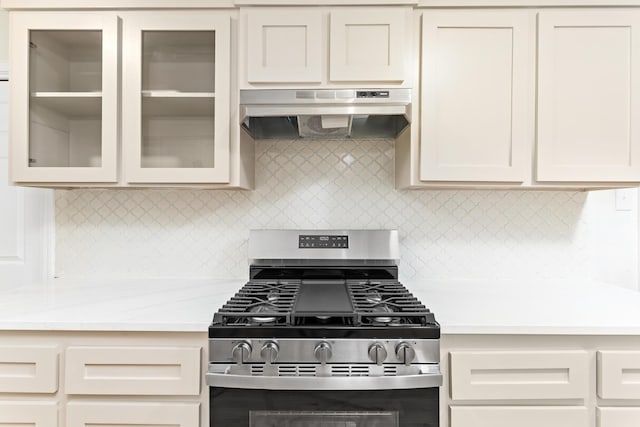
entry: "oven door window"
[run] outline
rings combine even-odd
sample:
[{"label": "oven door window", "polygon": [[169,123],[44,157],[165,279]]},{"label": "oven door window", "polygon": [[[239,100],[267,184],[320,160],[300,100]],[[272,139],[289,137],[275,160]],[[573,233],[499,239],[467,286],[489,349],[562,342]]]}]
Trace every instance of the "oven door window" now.
[{"label": "oven door window", "polygon": [[250,411],[249,416],[249,427],[399,427],[397,411],[389,412],[348,412],[296,411]]}]

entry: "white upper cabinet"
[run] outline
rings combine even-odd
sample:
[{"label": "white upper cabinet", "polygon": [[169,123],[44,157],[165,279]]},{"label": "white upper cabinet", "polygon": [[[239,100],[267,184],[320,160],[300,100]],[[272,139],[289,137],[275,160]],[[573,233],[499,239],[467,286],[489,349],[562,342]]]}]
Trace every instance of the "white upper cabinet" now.
[{"label": "white upper cabinet", "polygon": [[531,163],[526,151],[531,146],[530,93],[533,59],[531,46],[535,36],[531,15],[525,11],[428,11],[423,13],[422,44],[422,100],[420,152],[420,179],[424,181],[454,181],[521,182],[526,179]]},{"label": "white upper cabinet", "polygon": [[230,17],[226,13],[206,12],[141,12],[126,15],[124,20],[123,73],[123,139],[126,181],[131,183],[229,183],[230,73]]},{"label": "white upper cabinet", "polygon": [[303,11],[263,10],[259,12],[248,12],[247,17],[247,44],[248,64],[247,73],[249,82],[256,83],[289,82],[320,83],[322,81],[324,60],[321,54],[323,50],[323,14],[316,10]]},{"label": "white upper cabinet", "polygon": [[108,183],[117,181],[118,133],[118,17],[110,13],[34,12],[30,13],[11,14],[11,66],[10,125],[12,180],[18,182],[95,182]]},{"label": "white upper cabinet", "polygon": [[248,8],[241,11],[241,31],[245,46],[244,57],[240,62],[246,61],[246,70],[240,69],[241,81],[249,87],[269,85],[291,85],[316,87],[322,85],[352,86],[356,83],[367,86],[411,85],[411,7],[352,7],[307,8],[303,7],[271,8]]},{"label": "white upper cabinet", "polygon": [[640,12],[627,10],[575,10],[571,11],[544,11],[539,13],[538,74],[538,152],[537,181],[588,181],[640,181]]},{"label": "white upper cabinet", "polygon": [[400,8],[381,9],[340,9],[330,12],[329,81],[368,81],[401,82],[405,79],[405,60],[404,47],[406,46],[405,31],[407,27],[407,10]]}]

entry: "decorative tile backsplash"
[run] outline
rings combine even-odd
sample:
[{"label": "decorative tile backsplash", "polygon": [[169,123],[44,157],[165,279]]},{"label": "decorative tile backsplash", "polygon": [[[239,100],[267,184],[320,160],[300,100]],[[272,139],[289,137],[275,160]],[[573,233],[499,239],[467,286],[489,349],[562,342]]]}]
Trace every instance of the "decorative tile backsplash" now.
[{"label": "decorative tile backsplash", "polygon": [[576,279],[587,277],[589,268],[588,216],[584,212],[588,193],[575,192],[473,191],[398,191],[393,188],[393,142],[384,140],[356,141],[259,141],[256,145],[256,191],[174,190],[62,190],[56,192],[56,271],[58,277],[193,277],[244,278],[248,276],[247,253],[248,231],[253,228],[398,228],[401,236],[401,279],[431,278],[464,279]]}]

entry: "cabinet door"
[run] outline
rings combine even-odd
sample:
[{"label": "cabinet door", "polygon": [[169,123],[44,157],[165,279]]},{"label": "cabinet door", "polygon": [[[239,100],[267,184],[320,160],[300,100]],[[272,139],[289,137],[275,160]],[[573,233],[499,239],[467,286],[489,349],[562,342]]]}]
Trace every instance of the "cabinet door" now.
[{"label": "cabinet door", "polygon": [[199,403],[137,402],[71,402],[67,404],[66,419],[66,427],[87,427],[99,425],[107,425],[113,427],[149,426],[158,427],[199,427]]},{"label": "cabinet door", "polygon": [[247,26],[245,35],[247,40],[247,78],[250,83],[320,83],[323,77],[324,53],[325,48],[323,26],[323,14],[317,10],[312,11],[295,9],[277,10],[256,9],[247,12],[246,20]]},{"label": "cabinet door", "polygon": [[598,351],[597,355],[598,377],[597,388],[598,386],[598,396],[603,399],[640,399],[640,351]]},{"label": "cabinet door", "polygon": [[10,140],[12,151],[12,181],[21,182],[115,182],[117,178],[118,99],[118,21],[115,15],[109,13],[37,12],[17,12],[11,14],[11,112]]},{"label": "cabinet door", "polygon": [[636,427],[640,425],[640,408],[635,407],[633,408],[598,408],[597,411],[598,427]]},{"label": "cabinet door", "polygon": [[65,374],[65,390],[67,394],[100,395],[198,395],[200,391],[200,357],[201,349],[197,347],[74,347],[66,349]]},{"label": "cabinet door", "polygon": [[640,181],[640,13],[635,11],[584,10],[561,12],[541,12],[539,16],[538,73],[538,154],[537,181]]},{"label": "cabinet door", "polygon": [[587,351],[577,350],[575,351],[454,351],[450,352],[451,378],[451,400],[522,400],[545,399],[587,399],[589,374]]},{"label": "cabinet door", "polygon": [[127,14],[124,18],[123,42],[123,136],[125,180],[131,183],[225,183],[229,181],[229,167],[230,53],[230,18],[228,14],[216,12],[151,12]]},{"label": "cabinet door", "polygon": [[533,66],[531,43],[534,37],[531,15],[527,12],[517,11],[504,12],[500,11],[431,11],[423,14],[422,99],[422,118],[420,179],[427,181],[472,181],[521,182],[527,177],[527,148],[531,143],[531,123],[528,119],[531,81],[530,70]]},{"label": "cabinet door", "polygon": [[411,30],[407,27],[411,24],[409,8],[351,8],[331,11],[330,16],[330,81],[387,82],[401,82],[405,80],[405,58],[411,51],[404,32]]},{"label": "cabinet door", "polygon": [[58,407],[56,402],[16,401],[0,401],[0,427],[32,426],[35,427],[56,427],[58,424]]},{"label": "cabinet door", "polygon": [[0,346],[0,393],[55,393],[58,389],[58,351],[57,347],[35,346]]},{"label": "cabinet door", "polygon": [[451,407],[451,427],[587,427],[591,426],[587,408],[581,407]]}]

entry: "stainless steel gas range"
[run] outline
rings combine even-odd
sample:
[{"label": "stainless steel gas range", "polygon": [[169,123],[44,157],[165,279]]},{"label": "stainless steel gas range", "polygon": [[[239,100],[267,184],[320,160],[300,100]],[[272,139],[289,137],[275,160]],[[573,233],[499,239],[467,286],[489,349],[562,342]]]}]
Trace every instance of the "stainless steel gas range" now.
[{"label": "stainless steel gas range", "polygon": [[209,364],[206,380],[210,390],[210,427],[242,426],[257,427],[438,427],[438,388],[442,383],[439,362],[440,328],[432,313],[398,281],[399,242],[396,230],[257,230],[251,232],[249,241],[250,281],[216,313],[209,329]]}]

